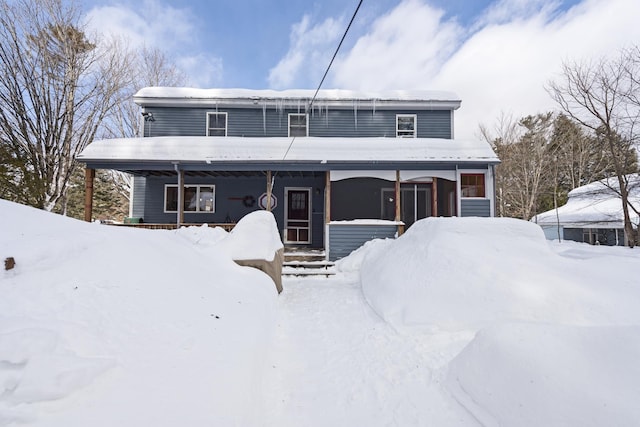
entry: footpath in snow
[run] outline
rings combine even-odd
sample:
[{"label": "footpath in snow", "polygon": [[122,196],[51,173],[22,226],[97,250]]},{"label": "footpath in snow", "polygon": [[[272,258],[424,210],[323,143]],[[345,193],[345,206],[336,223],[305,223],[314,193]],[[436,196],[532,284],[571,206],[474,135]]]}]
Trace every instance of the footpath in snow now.
[{"label": "footpath in snow", "polygon": [[311,278],[287,279],[284,284],[285,291],[279,297],[279,315],[271,357],[267,366],[265,390],[266,394],[265,426],[352,426],[379,425],[418,426],[427,423],[444,426],[474,425],[473,419],[459,406],[441,386],[442,368],[474,335],[467,332],[428,335],[401,335],[378,316],[365,301],[358,278],[339,275],[328,279]]}]

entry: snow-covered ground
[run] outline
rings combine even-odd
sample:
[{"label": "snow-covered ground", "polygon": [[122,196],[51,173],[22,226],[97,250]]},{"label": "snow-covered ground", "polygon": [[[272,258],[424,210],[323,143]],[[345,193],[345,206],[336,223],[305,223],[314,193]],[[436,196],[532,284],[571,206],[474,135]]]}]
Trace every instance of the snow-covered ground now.
[{"label": "snow-covered ground", "polygon": [[139,230],[83,223],[0,200],[0,259],[15,257],[15,269],[0,271],[0,425],[53,426],[89,425],[94,426],[334,426],[619,425],[636,425],[640,415],[640,250],[616,247],[598,247],[568,242],[546,242],[537,225],[518,220],[469,218],[429,219],[415,224],[401,239],[372,241],[339,263],[336,277],[286,279],[280,296],[265,273],[233,263],[230,252],[255,251],[259,240],[276,247],[270,234],[254,240],[201,226],[172,231]]}]

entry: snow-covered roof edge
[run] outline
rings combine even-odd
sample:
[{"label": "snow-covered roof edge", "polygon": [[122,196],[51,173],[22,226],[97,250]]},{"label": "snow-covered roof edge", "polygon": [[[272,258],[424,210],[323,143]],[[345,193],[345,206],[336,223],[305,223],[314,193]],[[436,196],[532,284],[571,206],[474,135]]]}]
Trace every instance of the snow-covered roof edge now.
[{"label": "snow-covered roof edge", "polygon": [[[147,87],[138,91],[134,96],[134,101],[140,105],[151,105],[171,100],[175,103],[198,103],[216,101],[247,101],[254,103],[283,100],[311,100],[314,96],[315,90],[302,89],[276,90],[231,89],[227,88],[204,89],[181,87]],[[339,89],[324,89],[319,91],[315,99],[319,102],[333,102],[340,103],[356,101],[368,101],[386,103],[428,103],[443,107],[458,108],[461,102],[460,98],[456,93],[445,91],[408,90],[366,91],[359,91]]]},{"label": "snow-covered roof edge", "polygon": [[[619,228],[623,226],[624,222],[622,211],[621,197],[618,193],[619,185],[616,177],[610,177],[578,187],[569,192],[567,203],[556,210],[554,209],[536,215],[530,220],[542,226],[554,225],[558,223],[565,226],[581,228],[585,227],[594,228]],[[636,209],[640,209],[640,175],[632,174],[627,176],[629,193],[628,200]],[[632,223],[637,224],[640,218],[630,209]]]},{"label": "snow-covered roof edge", "polygon": [[385,138],[381,137],[357,138],[337,138],[309,137],[294,139],[283,137],[250,138],[238,137],[196,137],[174,136],[163,137],[127,138],[95,141],[88,145],[77,158],[82,162],[102,160],[179,161],[218,161],[230,163],[256,161],[282,162],[309,161],[371,163],[378,163],[384,161],[409,162],[428,162],[441,161],[462,163],[466,162],[499,163],[499,159],[488,143],[483,141],[473,140],[422,138]]}]

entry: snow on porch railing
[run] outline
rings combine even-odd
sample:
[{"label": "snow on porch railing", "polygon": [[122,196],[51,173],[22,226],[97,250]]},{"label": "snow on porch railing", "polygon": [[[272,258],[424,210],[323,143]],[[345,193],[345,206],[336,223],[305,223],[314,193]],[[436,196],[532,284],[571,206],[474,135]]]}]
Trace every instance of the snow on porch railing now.
[{"label": "snow on porch railing", "polygon": [[[132,227],[137,228],[170,230],[178,228],[176,223],[115,223],[111,222],[105,224],[117,226]],[[236,223],[208,223],[204,224],[194,223],[181,223],[180,227],[194,226],[198,227],[204,225],[206,225],[211,228],[220,227],[227,231],[231,231],[235,227]]]}]

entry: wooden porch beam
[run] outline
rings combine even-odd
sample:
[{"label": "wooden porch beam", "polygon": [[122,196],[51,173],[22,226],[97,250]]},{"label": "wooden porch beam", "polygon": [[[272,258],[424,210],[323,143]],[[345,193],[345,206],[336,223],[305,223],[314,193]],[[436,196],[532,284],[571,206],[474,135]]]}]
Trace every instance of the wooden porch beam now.
[{"label": "wooden porch beam", "polygon": [[328,224],[331,220],[331,188],[330,171],[326,171],[325,174],[325,223]]},{"label": "wooden porch beam", "polygon": [[85,168],[85,193],[84,216],[84,220],[88,222],[92,221],[93,194],[95,175],[95,169]]},{"label": "wooden porch beam", "polygon": [[[400,174],[399,170],[396,171],[395,190],[395,221],[399,223],[401,220],[401,201],[400,199],[401,195]],[[398,237],[404,233],[404,225],[398,224]]]},{"label": "wooden porch beam", "polygon": [[[178,170],[178,198],[177,221],[177,228],[180,228],[181,224],[184,223],[184,170]],[[176,167],[177,169],[177,164]]]},{"label": "wooden porch beam", "polygon": [[432,180],[432,216],[437,218],[438,214],[438,198],[437,181],[437,177],[433,177]]},{"label": "wooden porch beam", "polygon": [[272,187],[271,183],[272,181],[272,173],[269,169],[269,171],[267,171],[267,184],[266,193],[267,197],[266,202],[266,209],[267,211],[271,212],[272,206],[271,208]]}]

